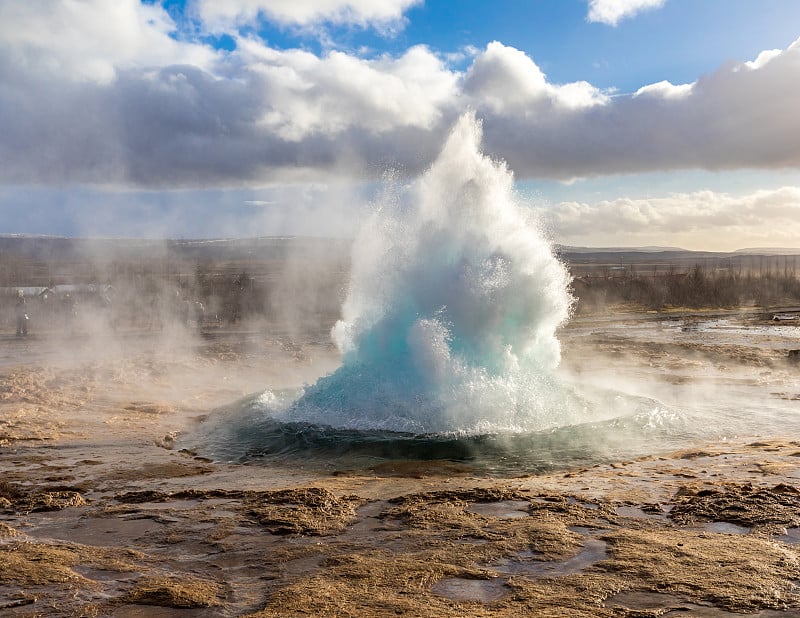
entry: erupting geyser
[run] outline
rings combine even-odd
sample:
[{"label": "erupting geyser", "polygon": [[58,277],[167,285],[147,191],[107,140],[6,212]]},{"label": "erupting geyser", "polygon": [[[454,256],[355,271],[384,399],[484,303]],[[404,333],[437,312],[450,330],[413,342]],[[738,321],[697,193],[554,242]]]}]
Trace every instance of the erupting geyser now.
[{"label": "erupting geyser", "polygon": [[382,199],[355,241],[350,285],[342,317],[332,334],[343,355],[342,367],[304,390],[302,396],[271,416],[275,419],[341,428],[421,433],[474,434],[533,431],[568,423],[575,407],[552,375],[561,355],[555,330],[568,318],[572,300],[567,289],[569,276],[527,211],[515,199],[512,174],[503,162],[494,161],[480,153],[481,126],[471,113],[460,118],[437,160],[404,198]]},{"label": "erupting geyser", "polygon": [[319,453],[328,463],[331,456],[436,459],[481,459],[496,467],[520,462],[527,470],[597,457],[598,445],[626,442],[662,421],[655,401],[564,383],[556,372],[561,355],[556,330],[569,316],[573,300],[568,291],[569,276],[530,214],[515,198],[512,175],[503,162],[494,161],[480,153],[481,126],[470,113],[458,120],[439,157],[416,184],[380,200],[355,241],[348,294],[332,336],[343,354],[341,367],[301,390],[268,391],[212,415],[201,434],[203,450],[227,461],[301,454],[307,462]]},{"label": "erupting geyser", "polygon": [[[415,184],[380,199],[354,242],[351,277],[341,317],[332,334],[343,359],[338,369],[302,389],[267,391],[212,414],[190,446],[229,461],[301,456],[304,462],[332,465],[332,458],[343,457],[346,464],[383,459],[469,459],[486,470],[547,470],[679,447],[700,436],[719,438],[753,430],[743,419],[758,418],[763,423],[794,418],[781,407],[737,417],[724,405],[694,402],[698,390],[676,391],[654,384],[680,405],[665,405],[622,376],[612,385],[604,377],[559,371],[560,347],[556,332],[570,315],[569,275],[542,234],[529,209],[515,199],[512,175],[504,164],[480,153],[481,126],[471,114],[459,118],[438,159]],[[691,397],[692,410],[684,404]]]}]

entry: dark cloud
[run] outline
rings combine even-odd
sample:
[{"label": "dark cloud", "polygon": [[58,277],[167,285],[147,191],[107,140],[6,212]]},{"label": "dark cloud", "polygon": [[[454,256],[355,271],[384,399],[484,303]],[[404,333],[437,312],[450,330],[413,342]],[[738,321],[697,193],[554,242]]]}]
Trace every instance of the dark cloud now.
[{"label": "dark cloud", "polygon": [[[606,94],[584,82],[560,85],[549,83],[533,61],[518,50],[493,42],[463,75],[453,72],[438,56],[421,46],[399,56],[368,60],[337,52],[320,57],[300,50],[272,50],[259,41],[240,39],[237,51],[216,55],[170,41],[145,66],[127,55],[109,75],[109,67],[87,72],[75,57],[52,68],[46,38],[21,45],[0,31],[0,182],[9,185],[87,184],[145,188],[192,188],[258,185],[277,180],[306,180],[327,175],[364,179],[379,177],[388,167],[413,176],[431,163],[449,129],[460,114],[472,108],[484,122],[485,147],[491,154],[506,159],[518,178],[543,177],[560,179],[660,170],[800,167],[800,118],[795,109],[800,96],[800,44],[748,64],[732,64],[677,90],[664,83],[631,96]],[[196,63],[169,62],[193,57],[202,59]],[[92,50],[86,57],[99,58],[102,50]]]}]

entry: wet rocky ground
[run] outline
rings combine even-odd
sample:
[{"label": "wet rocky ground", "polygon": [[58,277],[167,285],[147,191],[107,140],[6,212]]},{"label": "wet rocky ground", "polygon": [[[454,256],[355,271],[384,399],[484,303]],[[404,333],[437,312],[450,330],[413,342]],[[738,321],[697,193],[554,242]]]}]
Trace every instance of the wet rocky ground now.
[{"label": "wet rocky ground", "polygon": [[[0,375],[0,614],[11,616],[452,616],[721,617],[747,615],[767,617],[800,615],[800,434],[706,443],[537,476],[524,471],[497,477],[465,462],[385,461],[344,470],[305,463],[252,465],[220,463],[180,447],[179,436],[218,405],[273,383],[298,385],[336,365],[328,347],[309,342],[291,347],[257,333],[156,348],[148,338],[109,354],[76,350],[74,357],[37,353],[36,342],[5,341]],[[698,371],[720,372],[735,366],[738,375],[777,376],[790,403],[793,385],[781,346],[701,341],[651,341],[582,324],[565,337],[565,360],[584,372],[596,356],[652,366],[669,380],[696,380]]]}]

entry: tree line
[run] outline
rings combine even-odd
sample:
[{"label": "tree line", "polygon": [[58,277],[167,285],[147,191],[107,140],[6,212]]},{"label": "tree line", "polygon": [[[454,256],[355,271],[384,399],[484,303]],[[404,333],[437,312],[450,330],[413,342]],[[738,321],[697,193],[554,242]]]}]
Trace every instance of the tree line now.
[{"label": "tree line", "polygon": [[573,279],[572,288],[577,300],[577,312],[589,312],[619,305],[652,310],[662,310],[672,308],[733,308],[745,306],[757,306],[762,307],[800,305],[800,280],[793,270],[762,272],[755,271],[737,272],[727,269],[716,269],[697,264],[684,273],[674,271],[651,273],[626,271],[613,275],[582,276]]}]

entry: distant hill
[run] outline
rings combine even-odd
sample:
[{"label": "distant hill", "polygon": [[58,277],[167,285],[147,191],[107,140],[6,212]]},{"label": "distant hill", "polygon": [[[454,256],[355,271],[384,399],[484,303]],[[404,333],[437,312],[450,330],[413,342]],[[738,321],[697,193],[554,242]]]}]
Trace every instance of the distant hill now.
[{"label": "distant hill", "polygon": [[695,250],[689,250],[677,247],[647,246],[615,247],[585,247],[561,245],[556,245],[557,250],[561,253],[578,255],[583,254],[604,254],[608,253],[621,254],[644,253],[665,253],[676,254],[681,253],[701,255],[729,255],[733,254],[742,255],[800,255],[800,248],[777,247],[744,248],[726,252],[722,252]]},{"label": "distant hill", "polygon": [[755,255],[800,255],[800,248],[745,248],[734,251],[735,253]]},{"label": "distant hill", "polygon": [[638,253],[679,252],[688,251],[682,248],[674,247],[651,246],[635,247],[580,247],[561,245],[557,245],[557,249],[561,252],[578,254],[583,253],[629,253],[633,252]]}]

